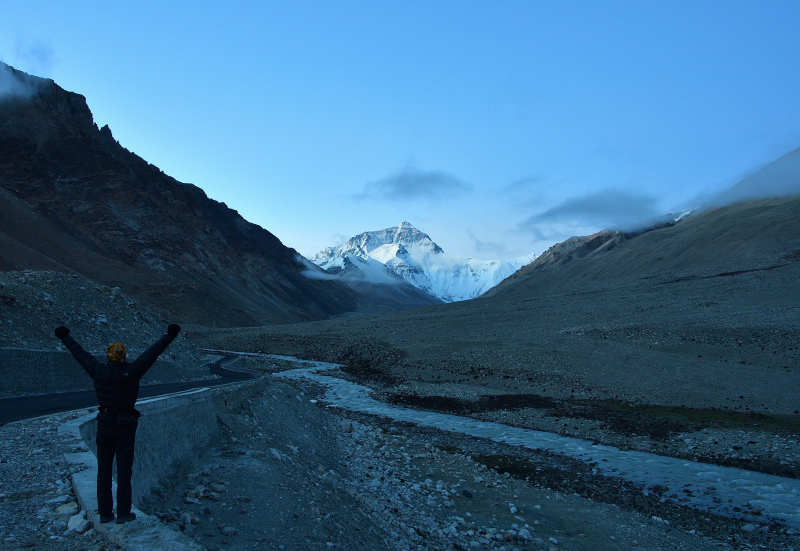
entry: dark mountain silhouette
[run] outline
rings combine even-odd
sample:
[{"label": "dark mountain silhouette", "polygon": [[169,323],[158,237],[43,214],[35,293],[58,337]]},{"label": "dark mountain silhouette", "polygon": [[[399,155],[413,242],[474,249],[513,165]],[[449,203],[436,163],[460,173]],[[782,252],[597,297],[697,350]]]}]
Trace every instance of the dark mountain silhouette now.
[{"label": "dark mountain silhouette", "polygon": [[167,317],[203,324],[247,325],[317,319],[356,310],[358,297],[354,291],[341,282],[306,277],[303,272],[317,270],[268,231],[243,219],[236,211],[207,197],[201,188],[175,180],[117,143],[108,127],[98,128],[83,96],[63,90],[51,80],[33,77],[0,63],[0,171],[0,270],[45,269],[76,272],[109,286],[118,286],[127,294],[138,297]]}]

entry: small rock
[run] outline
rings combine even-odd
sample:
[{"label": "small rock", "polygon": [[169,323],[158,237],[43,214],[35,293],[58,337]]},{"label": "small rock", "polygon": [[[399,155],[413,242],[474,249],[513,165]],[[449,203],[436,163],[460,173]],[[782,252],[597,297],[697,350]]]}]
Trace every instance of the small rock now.
[{"label": "small rock", "polygon": [[270,452],[277,460],[282,461],[287,457],[278,450],[274,448],[270,448]]},{"label": "small rock", "polygon": [[744,531],[749,532],[753,532],[756,530],[756,526],[754,524],[750,523],[746,524],[742,527],[743,532]]},{"label": "small rock", "polygon": [[341,477],[335,470],[331,470],[327,472],[322,476],[322,481],[334,487],[338,487]]},{"label": "small rock", "polygon": [[221,531],[222,535],[225,536],[229,537],[237,534],[238,530],[234,527],[223,527]]},{"label": "small rock", "polygon": [[83,534],[87,531],[92,527],[92,523],[86,519],[86,511],[82,511],[72,517],[71,517],[67,524],[67,532],[73,532],[79,534]]},{"label": "small rock", "polygon": [[71,503],[66,503],[57,507],[55,512],[59,515],[69,515],[71,516],[79,512],[80,508],[76,502],[69,502]]}]

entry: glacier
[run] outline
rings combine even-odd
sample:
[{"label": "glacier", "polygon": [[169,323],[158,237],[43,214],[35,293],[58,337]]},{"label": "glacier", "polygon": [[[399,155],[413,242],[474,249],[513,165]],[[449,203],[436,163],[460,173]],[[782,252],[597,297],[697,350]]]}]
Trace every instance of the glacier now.
[{"label": "glacier", "polygon": [[533,254],[506,261],[486,261],[447,254],[427,235],[408,222],[402,222],[399,226],[359,234],[340,246],[324,248],[310,260],[326,271],[335,272],[342,269],[345,259],[350,259],[351,265],[358,266],[372,265],[372,263],[355,263],[353,257],[367,261],[376,261],[414,286],[445,302],[463,301],[478,297],[534,259]]}]

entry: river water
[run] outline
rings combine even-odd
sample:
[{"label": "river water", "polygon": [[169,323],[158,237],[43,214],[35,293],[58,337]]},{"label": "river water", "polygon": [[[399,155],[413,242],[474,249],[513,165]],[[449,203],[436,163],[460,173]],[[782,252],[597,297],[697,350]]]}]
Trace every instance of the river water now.
[{"label": "river water", "polygon": [[656,485],[669,488],[661,497],[698,509],[730,517],[760,520],[750,512],[761,511],[760,519],[783,520],[790,526],[800,529],[800,480],[779,477],[736,468],[718,466],[636,451],[623,451],[612,446],[598,445],[588,441],[535,430],[512,427],[506,425],[447,414],[410,409],[381,402],[373,398],[371,389],[327,374],[325,372],[339,368],[335,364],[308,361],[284,356],[271,356],[277,358],[296,362],[299,368],[275,374],[281,378],[312,381],[323,385],[327,390],[324,399],[332,405],[346,410],[385,417],[391,419],[536,450],[546,450],[594,464],[600,474],[617,477],[643,486],[643,492]]}]

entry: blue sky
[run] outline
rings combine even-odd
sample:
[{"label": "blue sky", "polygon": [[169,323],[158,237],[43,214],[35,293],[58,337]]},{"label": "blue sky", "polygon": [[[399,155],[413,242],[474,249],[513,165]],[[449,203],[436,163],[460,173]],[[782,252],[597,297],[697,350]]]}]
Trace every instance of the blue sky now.
[{"label": "blue sky", "polygon": [[85,95],[99,125],[108,124],[120,143],[181,181],[194,183],[307,256],[363,231],[382,229],[407,220],[430,235],[448,253],[484,259],[507,258],[544,250],[564,238],[674,210],[735,183],[743,175],[800,146],[800,2],[663,2],[415,1],[391,2],[30,2],[5,5],[0,23],[0,59],[19,69],[53,79],[64,88]]}]

